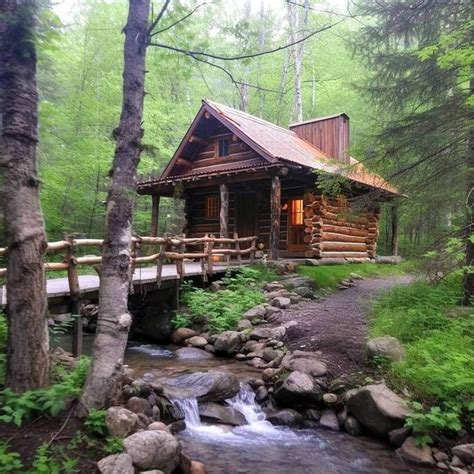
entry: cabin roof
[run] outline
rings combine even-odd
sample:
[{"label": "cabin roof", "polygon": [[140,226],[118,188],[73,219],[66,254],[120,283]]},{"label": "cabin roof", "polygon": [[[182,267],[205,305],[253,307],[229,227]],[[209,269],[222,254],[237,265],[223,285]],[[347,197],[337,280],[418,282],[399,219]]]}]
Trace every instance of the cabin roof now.
[{"label": "cabin roof", "polygon": [[[365,168],[362,163],[351,157],[348,163],[341,163],[301,138],[294,132],[239,110],[208,100],[204,99],[200,110],[196,116],[172,159],[168,164],[159,178],[139,183],[139,191],[149,187],[153,184],[164,184],[174,178],[175,180],[185,176],[175,176],[171,174],[173,167],[187,143],[198,123],[206,112],[209,113],[260,155],[267,160],[267,164],[271,165],[280,164],[297,165],[314,170],[343,176],[350,180],[394,194],[398,194],[397,190],[381,177]],[[213,174],[228,171],[226,165],[215,165],[204,170],[198,174]],[[241,163],[238,167],[244,169],[249,167]],[[336,117],[345,114],[337,114]],[[236,170],[235,166],[231,169]]]},{"label": "cabin roof", "polygon": [[315,118],[306,120],[307,121],[297,122],[289,125],[290,129],[297,126],[304,125],[312,123],[319,122],[336,118],[341,116],[349,120],[349,116],[345,113],[336,113],[338,114],[334,114]]}]

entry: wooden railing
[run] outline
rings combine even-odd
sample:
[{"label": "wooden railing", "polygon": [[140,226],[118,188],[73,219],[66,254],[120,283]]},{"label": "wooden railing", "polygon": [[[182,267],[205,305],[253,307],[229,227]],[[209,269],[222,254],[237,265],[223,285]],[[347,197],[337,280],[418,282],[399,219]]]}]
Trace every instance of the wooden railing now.
[{"label": "wooden railing", "polygon": [[[223,238],[210,235],[200,238],[187,238],[183,236],[173,236],[155,237],[141,236],[133,237],[131,246],[132,264],[132,269],[145,265],[156,264],[156,282],[159,288],[161,283],[164,264],[168,261],[175,264],[178,277],[182,279],[185,275],[184,260],[199,261],[203,279],[207,281],[208,275],[212,275],[214,263],[222,258],[225,262],[229,263],[232,257],[236,258],[235,265],[242,265],[242,256],[248,256],[250,263],[254,262],[257,236],[240,238],[235,233],[233,238]],[[64,252],[64,259],[60,262],[44,262],[45,271],[67,271],[71,296],[79,292],[77,267],[99,265],[103,257],[92,255],[78,256],[74,255],[74,251],[80,248],[91,247],[102,247],[104,241],[100,239],[75,239],[71,237],[65,237],[63,241],[49,242],[47,248],[47,253],[54,254]],[[146,246],[151,247],[151,251],[155,250],[155,253],[141,256],[141,249]],[[0,248],[0,257],[7,255],[7,248]],[[6,273],[6,268],[0,268],[0,277],[4,277]],[[251,244],[248,248],[241,248],[241,244]]]}]

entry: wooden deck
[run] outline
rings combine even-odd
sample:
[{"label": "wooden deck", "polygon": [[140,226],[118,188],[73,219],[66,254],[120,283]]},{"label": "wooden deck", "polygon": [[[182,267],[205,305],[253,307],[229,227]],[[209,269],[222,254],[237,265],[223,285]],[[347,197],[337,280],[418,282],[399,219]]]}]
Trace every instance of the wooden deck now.
[{"label": "wooden deck", "polygon": [[[47,279],[47,292],[49,300],[56,299],[60,299],[69,296],[69,288],[67,277],[62,278]],[[151,285],[156,284],[156,266],[136,269],[133,276],[134,285]],[[85,299],[90,294],[97,292],[99,289],[99,276],[92,274],[90,275],[79,275],[79,282],[81,294]],[[164,264],[162,271],[162,281],[174,282],[179,280],[175,264]],[[184,277],[202,276],[201,264],[198,262],[184,262]],[[235,269],[239,266],[232,264],[228,265],[221,263],[214,263],[213,270],[213,274],[222,274],[229,269]],[[0,287],[0,307],[4,307],[7,303],[5,287]]]}]

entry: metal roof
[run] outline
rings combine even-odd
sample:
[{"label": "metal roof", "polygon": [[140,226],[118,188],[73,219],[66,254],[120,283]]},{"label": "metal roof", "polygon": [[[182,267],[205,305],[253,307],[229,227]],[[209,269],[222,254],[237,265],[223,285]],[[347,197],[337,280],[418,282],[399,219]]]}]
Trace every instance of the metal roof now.
[{"label": "metal roof", "polygon": [[[220,121],[249,146],[262,156],[270,163],[282,163],[295,164],[315,170],[342,176],[350,180],[395,194],[399,194],[397,190],[381,177],[365,168],[362,163],[351,157],[348,163],[343,163],[331,157],[316,147],[299,137],[294,131],[286,129],[244,112],[209,100],[204,99],[203,104],[196,117],[201,116],[206,111]],[[171,178],[169,174],[174,162],[178,158],[180,150],[191,134],[196,123],[195,119],[174,156],[159,179],[140,183],[139,186],[162,183]],[[219,170],[213,169],[209,171],[213,174]],[[174,178],[180,179],[187,175]]]}]

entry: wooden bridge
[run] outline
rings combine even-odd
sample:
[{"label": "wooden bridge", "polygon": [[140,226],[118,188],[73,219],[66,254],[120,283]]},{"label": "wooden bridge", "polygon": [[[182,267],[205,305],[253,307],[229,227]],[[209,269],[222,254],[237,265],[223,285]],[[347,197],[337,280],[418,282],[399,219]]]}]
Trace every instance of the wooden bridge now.
[{"label": "wooden bridge", "polygon": [[[199,276],[205,281],[215,273],[221,273],[240,266],[245,262],[250,263],[254,262],[256,247],[256,237],[239,238],[235,233],[233,238],[224,238],[207,235],[202,238],[188,238],[181,236],[150,237],[142,236],[132,237],[131,252],[132,256],[133,282],[130,289],[131,294],[140,286],[147,289],[160,288],[165,281],[175,285],[185,278]],[[102,239],[76,239],[67,236],[64,240],[48,243],[47,254],[57,255],[62,252],[64,257],[51,262],[45,261],[45,272],[58,271],[66,271],[68,277],[47,279],[47,294],[50,301],[70,300],[77,301],[90,298],[98,292],[100,284],[100,265],[103,257],[94,255],[84,255],[84,248],[101,248],[104,243]],[[96,274],[79,275],[78,267],[95,267]],[[6,306],[7,301],[5,287],[0,287],[0,307]],[[0,278],[6,277],[6,268],[0,268]],[[7,249],[0,247],[0,256],[7,256]]]}]

